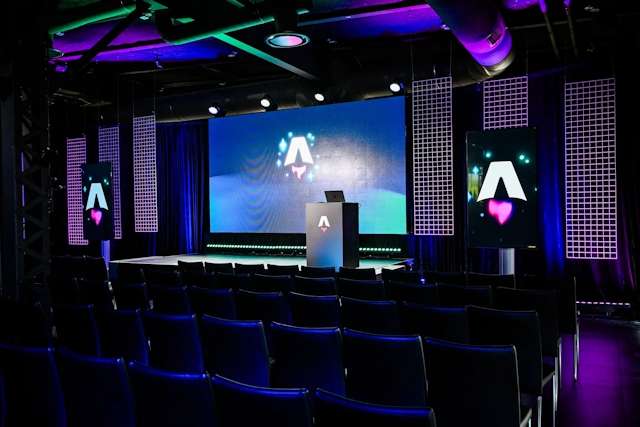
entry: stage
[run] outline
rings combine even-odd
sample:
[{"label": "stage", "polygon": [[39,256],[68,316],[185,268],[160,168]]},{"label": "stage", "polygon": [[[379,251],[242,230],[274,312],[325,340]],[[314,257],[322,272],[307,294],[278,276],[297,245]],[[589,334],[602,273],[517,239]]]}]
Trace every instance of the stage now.
[{"label": "stage", "polygon": [[[307,266],[306,257],[282,256],[252,255],[197,254],[191,254],[189,255],[155,256],[149,257],[118,260],[109,262],[109,274],[111,278],[117,278],[117,266],[121,264],[132,265],[137,265],[141,268],[168,269],[175,267],[177,270],[178,261],[195,262],[228,263],[253,264],[262,264],[266,266],[268,264],[279,265],[290,265]],[[365,258],[359,260],[359,268],[374,268],[378,276],[383,268],[394,269],[402,268],[407,263],[413,261],[410,259],[383,259]]]}]

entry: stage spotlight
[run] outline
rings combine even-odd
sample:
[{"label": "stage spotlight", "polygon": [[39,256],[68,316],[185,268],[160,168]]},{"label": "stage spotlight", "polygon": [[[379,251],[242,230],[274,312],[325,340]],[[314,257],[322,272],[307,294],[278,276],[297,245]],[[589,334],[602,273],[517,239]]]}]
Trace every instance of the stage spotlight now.
[{"label": "stage spotlight", "polygon": [[219,104],[214,102],[208,108],[209,113],[214,116],[217,117],[221,117],[225,115],[225,111]]},{"label": "stage spotlight", "polygon": [[315,100],[319,102],[323,102],[325,101],[325,97],[322,93],[318,92],[314,94],[314,96]]},{"label": "stage spotlight", "polygon": [[394,80],[389,86],[390,90],[394,93],[400,93],[404,88],[402,81],[399,79],[394,79]]},{"label": "stage spotlight", "polygon": [[278,108],[276,104],[270,95],[265,95],[260,101],[261,106],[267,111],[274,111]]},{"label": "stage spotlight", "polygon": [[291,5],[289,1],[274,0],[272,3],[273,7],[273,12],[276,32],[266,37],[265,41],[268,46],[275,48],[293,48],[305,45],[309,42],[309,37],[303,34],[297,32],[298,12],[296,8]]}]

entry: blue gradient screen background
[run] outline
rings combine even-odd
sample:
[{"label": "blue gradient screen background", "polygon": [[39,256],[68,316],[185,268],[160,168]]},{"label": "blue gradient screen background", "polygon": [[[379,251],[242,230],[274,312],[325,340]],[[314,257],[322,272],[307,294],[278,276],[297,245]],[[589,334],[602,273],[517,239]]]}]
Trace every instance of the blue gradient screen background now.
[{"label": "blue gradient screen background", "polygon": [[[393,97],[381,99],[213,119],[209,120],[209,184],[210,232],[269,233],[305,233],[305,203],[325,202],[324,190],[344,190],[346,201],[359,203],[359,231],[363,234],[406,234],[406,143],[404,97]],[[284,165],[292,138],[304,138],[314,164],[304,161],[302,152],[298,150],[295,164]],[[292,167],[306,169],[299,179],[293,172]]]}]

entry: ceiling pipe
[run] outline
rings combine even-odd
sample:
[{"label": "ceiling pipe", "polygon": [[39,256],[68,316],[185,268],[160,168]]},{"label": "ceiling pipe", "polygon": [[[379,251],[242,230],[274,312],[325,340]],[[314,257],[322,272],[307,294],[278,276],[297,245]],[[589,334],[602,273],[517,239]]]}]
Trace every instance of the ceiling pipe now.
[{"label": "ceiling pipe", "polygon": [[554,53],[557,59],[561,58],[560,57],[559,52],[553,31],[552,25],[547,13],[547,8],[545,0],[539,0],[539,5],[544,18]]},{"label": "ceiling pipe", "polygon": [[[103,0],[96,3],[70,9],[61,10],[56,13],[52,19],[52,23],[48,30],[49,34],[61,33],[103,20],[118,18],[129,14],[136,9],[136,0]],[[142,0],[137,0],[142,3]]]},{"label": "ceiling pipe", "polygon": [[570,4],[570,0],[564,0],[565,9],[567,16],[567,18],[572,46],[574,55],[577,58],[579,54],[578,53],[576,38],[575,34],[574,25]]}]

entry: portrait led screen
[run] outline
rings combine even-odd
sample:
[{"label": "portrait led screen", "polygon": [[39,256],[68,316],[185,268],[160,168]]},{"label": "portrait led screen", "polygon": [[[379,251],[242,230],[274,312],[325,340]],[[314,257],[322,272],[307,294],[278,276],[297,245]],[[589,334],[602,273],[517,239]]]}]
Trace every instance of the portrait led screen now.
[{"label": "portrait led screen", "polygon": [[325,190],[343,190],[346,201],[359,203],[360,234],[406,234],[405,110],[403,96],[383,99],[213,119],[209,121],[210,232],[268,233],[305,233],[305,203],[325,202]]},{"label": "portrait led screen", "polygon": [[535,248],[537,244],[537,177],[536,132],[534,128],[519,128],[467,133],[467,218],[469,246],[476,247],[519,248]]},{"label": "portrait led screen", "polygon": [[102,163],[86,164],[81,165],[82,187],[83,215],[83,224],[84,238],[88,240],[109,240],[113,238],[113,199],[111,183],[112,173],[112,167],[111,163],[106,162]]}]

